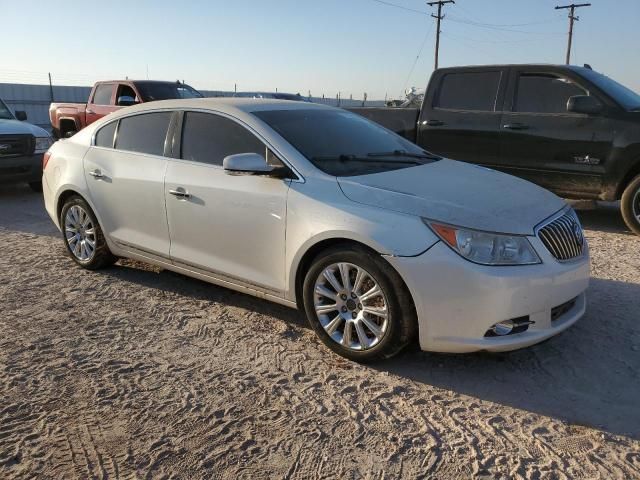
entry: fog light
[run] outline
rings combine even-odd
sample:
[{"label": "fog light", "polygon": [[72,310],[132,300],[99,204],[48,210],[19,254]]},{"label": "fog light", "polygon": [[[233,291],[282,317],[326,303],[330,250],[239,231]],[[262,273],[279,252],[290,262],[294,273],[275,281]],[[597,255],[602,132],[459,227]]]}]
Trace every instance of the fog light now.
[{"label": "fog light", "polygon": [[508,335],[512,332],[515,326],[511,319],[506,321],[500,322],[496,324],[492,327],[492,331],[498,336]]},{"label": "fog light", "polygon": [[496,323],[485,333],[485,337],[504,336],[523,332],[527,330],[531,324],[536,323],[529,320],[529,316],[524,316]]}]

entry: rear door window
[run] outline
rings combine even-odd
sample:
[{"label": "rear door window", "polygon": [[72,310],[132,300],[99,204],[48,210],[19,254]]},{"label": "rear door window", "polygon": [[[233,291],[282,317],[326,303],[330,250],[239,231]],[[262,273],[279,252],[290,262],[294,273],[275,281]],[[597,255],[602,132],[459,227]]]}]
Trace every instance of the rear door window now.
[{"label": "rear door window", "polygon": [[489,72],[469,72],[449,73],[444,75],[441,81],[434,107],[438,108],[454,110],[481,111],[495,111],[496,103],[501,76],[501,71],[491,71]]},{"label": "rear door window", "polygon": [[113,84],[99,84],[96,88],[93,98],[93,103],[97,105],[110,105],[114,86]]},{"label": "rear door window", "polygon": [[567,78],[549,74],[521,74],[518,79],[517,90],[514,108],[515,112],[540,113],[567,113],[567,104],[570,97],[580,95],[588,95],[588,92]]},{"label": "rear door window", "polygon": [[266,152],[266,147],[256,136],[241,125],[232,120],[218,115],[198,112],[186,112],[184,117],[181,147],[181,159],[222,166],[224,158],[230,155],[244,153],[257,153],[264,156]]},{"label": "rear door window", "polygon": [[120,119],[116,142],[116,149],[161,156],[164,152],[165,141],[172,113],[173,112],[155,112],[127,117]]},{"label": "rear door window", "polygon": [[98,130],[95,139],[95,145],[100,147],[113,148],[113,144],[115,131],[118,121],[113,121]]}]

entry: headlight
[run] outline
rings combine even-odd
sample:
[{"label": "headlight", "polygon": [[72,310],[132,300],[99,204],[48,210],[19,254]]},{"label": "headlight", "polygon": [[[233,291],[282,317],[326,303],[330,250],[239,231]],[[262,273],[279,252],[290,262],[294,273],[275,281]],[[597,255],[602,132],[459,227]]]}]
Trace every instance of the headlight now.
[{"label": "headlight", "polygon": [[36,137],[35,140],[35,149],[34,153],[43,153],[47,151],[52,144],[53,143],[51,137],[47,136],[48,137]]},{"label": "headlight", "polygon": [[484,265],[526,265],[542,263],[526,237],[491,233],[487,232],[466,229],[453,226],[440,224],[424,219],[422,220],[450,247],[462,257],[472,262]]}]

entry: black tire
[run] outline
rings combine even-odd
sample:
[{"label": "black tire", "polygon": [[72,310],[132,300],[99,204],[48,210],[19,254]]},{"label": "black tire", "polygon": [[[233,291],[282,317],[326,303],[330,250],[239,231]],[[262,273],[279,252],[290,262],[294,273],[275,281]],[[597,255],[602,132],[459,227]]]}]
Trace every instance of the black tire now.
[{"label": "black tire", "polygon": [[[399,275],[379,254],[362,247],[348,244],[331,248],[317,256],[313,261],[305,276],[303,286],[303,300],[306,316],[311,326],[325,345],[338,354],[351,360],[364,363],[380,360],[394,356],[415,339],[417,331],[417,319],[414,305],[411,296]],[[388,312],[386,330],[380,341],[370,348],[357,351],[344,346],[330,336],[322,325],[315,309],[315,288],[316,280],[328,266],[339,263],[348,263],[365,270],[380,287],[386,298],[386,306]]]},{"label": "black tire", "polygon": [[625,189],[621,199],[621,212],[624,220],[627,225],[635,234],[640,235],[640,174],[633,179]]},{"label": "black tire", "polygon": [[[68,253],[77,264],[86,269],[95,270],[113,265],[117,261],[117,257],[114,256],[109,249],[100,226],[95,215],[90,207],[82,197],[75,195],[68,198],[62,208],[60,218],[60,222],[63,240]],[[75,206],[79,206],[89,216],[94,232],[92,236],[95,244],[95,248],[91,256],[84,260],[78,257],[72,249],[66,235],[65,223],[65,219],[70,209]]]},{"label": "black tire", "polygon": [[29,187],[35,192],[42,192],[43,190],[42,181],[38,181],[34,182],[30,182],[29,184]]}]

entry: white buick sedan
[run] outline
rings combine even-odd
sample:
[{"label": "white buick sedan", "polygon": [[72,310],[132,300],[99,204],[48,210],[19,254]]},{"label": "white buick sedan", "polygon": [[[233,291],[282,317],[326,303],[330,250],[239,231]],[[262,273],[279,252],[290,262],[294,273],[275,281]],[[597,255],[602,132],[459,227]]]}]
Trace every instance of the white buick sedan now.
[{"label": "white buick sedan", "polygon": [[434,156],[401,137],[356,114],[327,106],[274,100],[232,99],[200,99],[155,102],[124,109],[88,126],[72,138],[58,142],[45,154],[43,182],[46,210],[59,228],[71,258],[80,266],[92,270],[111,265],[120,257],[129,257],[305,311],[309,323],[327,347],[352,360],[366,361],[389,357],[416,339],[424,350],[444,352],[507,351],[537,343],[565,330],[583,315],[589,276],[588,250],[577,215],[559,197],[528,182],[495,171]]}]

